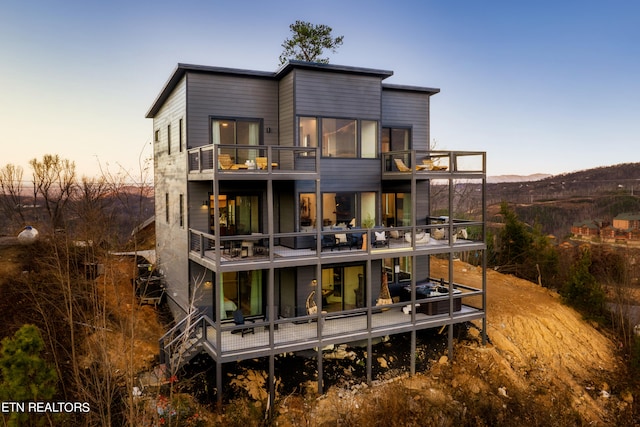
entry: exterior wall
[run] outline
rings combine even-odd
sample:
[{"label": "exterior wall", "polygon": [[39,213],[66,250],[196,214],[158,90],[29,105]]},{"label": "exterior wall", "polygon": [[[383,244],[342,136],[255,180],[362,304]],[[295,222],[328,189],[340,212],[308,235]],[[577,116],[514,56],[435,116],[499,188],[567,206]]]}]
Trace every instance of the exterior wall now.
[{"label": "exterior wall", "polygon": [[208,205],[204,207],[203,202],[207,202],[209,198],[209,194],[213,192],[211,183],[204,181],[188,182],[188,198],[187,203],[188,207],[189,225],[190,228],[203,231],[208,233],[210,225],[209,218],[210,217]]},{"label": "exterior wall", "polygon": [[342,118],[354,118],[379,120],[381,108],[380,102],[381,86],[381,79],[377,77],[361,76],[337,73],[327,73],[297,69],[295,73],[295,114],[300,115],[335,117]]},{"label": "exterior wall", "polygon": [[382,92],[382,126],[386,127],[397,126],[410,126],[412,135],[412,149],[419,150],[428,150],[430,147],[430,135],[429,131],[430,125],[430,97],[428,93],[400,91],[391,89],[384,89]]},{"label": "exterior wall", "polygon": [[[187,205],[184,206],[183,224],[180,225],[179,195],[183,195],[185,203],[187,199],[186,164],[186,149],[179,150],[178,143],[180,139],[178,134],[179,126],[179,119],[183,119],[183,134],[185,130],[186,116],[186,79],[182,78],[162,107],[155,116],[153,123],[154,133],[159,130],[159,141],[154,142],[154,168],[156,219],[156,248],[158,260],[158,269],[165,275],[169,294],[179,305],[186,307],[188,296],[188,231]],[[170,155],[167,148],[168,144],[167,128],[171,124],[171,141],[172,147]],[[169,194],[169,222],[166,217],[166,194]],[[174,304],[172,309],[176,315],[180,315],[180,310]]]},{"label": "exterior wall", "polygon": [[[193,72],[189,72],[187,76],[188,82],[188,122],[189,147],[197,147],[211,143],[210,128],[210,117],[237,118],[256,118],[263,119],[263,136],[265,145],[278,145],[278,107],[277,103],[278,91],[277,81],[239,76],[215,75]],[[265,132],[267,128],[271,129],[270,133]]]},{"label": "exterior wall", "polygon": [[[291,75],[295,75],[295,116],[305,116],[360,119],[373,120],[380,122],[381,114],[380,98],[381,94],[381,81],[380,77],[360,76],[337,73],[325,73],[307,70],[295,70]],[[381,188],[380,184],[381,168],[379,159],[322,158],[321,163],[321,192],[350,191],[374,191],[379,192]]]},{"label": "exterior wall", "polygon": [[295,137],[297,133],[295,128],[294,97],[294,73],[291,73],[284,77],[279,83],[279,145],[284,146],[292,146],[296,145]]},{"label": "exterior wall", "polygon": [[613,221],[613,227],[619,229],[629,229],[630,227],[630,221],[625,219],[618,219],[614,218]]}]

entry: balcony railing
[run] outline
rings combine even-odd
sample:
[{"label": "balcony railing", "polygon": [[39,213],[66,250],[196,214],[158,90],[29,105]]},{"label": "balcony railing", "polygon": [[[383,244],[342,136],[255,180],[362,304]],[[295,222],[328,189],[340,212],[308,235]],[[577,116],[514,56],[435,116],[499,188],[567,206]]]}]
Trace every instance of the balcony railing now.
[{"label": "balcony railing", "polygon": [[248,235],[222,236],[218,237],[190,228],[190,252],[201,258],[216,263],[219,255],[220,264],[228,263],[255,262],[276,262],[296,259],[321,257],[326,258],[361,257],[372,253],[389,252],[408,252],[419,251],[435,253],[451,248],[457,251],[474,250],[484,245],[484,227],[481,221],[456,220],[452,221],[438,217],[439,222],[422,225],[405,227],[393,227],[366,229],[333,229],[320,231],[320,241],[318,245],[318,233],[314,231],[283,233],[275,233],[271,240],[267,234],[255,233]]},{"label": "balcony railing", "polygon": [[[233,360],[250,358],[267,354],[302,350],[329,344],[336,344],[390,334],[440,326],[454,322],[469,321],[483,317],[482,290],[456,283],[442,283],[443,289],[434,295],[421,294],[423,285],[409,286],[409,297],[398,302],[380,305],[370,302],[364,307],[336,312],[320,310],[313,314],[295,315],[305,311],[301,308],[291,313],[277,312],[277,306],[273,306],[274,318],[270,319],[262,316],[252,316],[242,325],[237,325],[228,319],[217,322],[204,315],[194,313],[178,324],[159,341],[162,360],[171,363],[194,354],[191,347],[198,346],[218,360]],[[252,333],[238,334],[239,330],[250,328]]]},{"label": "balcony railing", "polygon": [[269,146],[214,145],[210,144],[188,150],[188,162],[189,172],[215,172],[221,174],[233,174],[250,173],[254,174],[281,173],[317,173],[318,169],[317,156],[317,148]]},{"label": "balcony railing", "polygon": [[486,152],[452,151],[433,151],[405,150],[382,153],[382,169],[383,175],[388,176],[410,177],[414,175],[417,177],[427,179],[432,177],[436,178],[440,176],[453,174],[457,175],[480,176],[486,174]]}]

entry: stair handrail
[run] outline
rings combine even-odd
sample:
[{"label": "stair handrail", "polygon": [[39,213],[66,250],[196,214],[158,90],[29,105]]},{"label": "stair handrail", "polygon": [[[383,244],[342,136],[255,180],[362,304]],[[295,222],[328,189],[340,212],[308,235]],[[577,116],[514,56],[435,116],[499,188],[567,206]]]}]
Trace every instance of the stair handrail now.
[{"label": "stair handrail", "polygon": [[[206,327],[207,325],[215,327],[215,322],[210,317],[205,314],[202,314],[195,310],[192,314],[187,316],[163,335],[159,340],[160,356],[160,362],[165,363],[168,352],[170,357],[173,352],[172,347],[174,347],[178,341],[183,339],[185,336],[190,337],[194,331],[199,326],[203,326],[203,335],[202,339],[207,339],[206,334]],[[190,324],[184,331],[177,333],[176,332],[194,317],[199,314],[199,317]],[[173,334],[176,334],[172,340],[168,342],[166,342],[169,337],[173,336]]]}]

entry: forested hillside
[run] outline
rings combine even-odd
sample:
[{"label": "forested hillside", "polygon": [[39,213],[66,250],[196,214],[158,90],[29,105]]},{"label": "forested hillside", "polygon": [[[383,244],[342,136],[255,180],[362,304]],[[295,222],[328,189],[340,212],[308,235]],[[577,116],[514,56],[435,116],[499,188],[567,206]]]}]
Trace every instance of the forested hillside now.
[{"label": "forested hillside", "polygon": [[500,202],[506,201],[512,205],[520,219],[531,226],[538,224],[545,233],[553,235],[560,239],[568,235],[572,224],[583,220],[599,218],[610,220],[617,215],[624,212],[640,212],[640,163],[626,163],[618,165],[568,173],[547,178],[539,181],[512,183],[487,184],[486,192],[489,222],[499,211]]}]

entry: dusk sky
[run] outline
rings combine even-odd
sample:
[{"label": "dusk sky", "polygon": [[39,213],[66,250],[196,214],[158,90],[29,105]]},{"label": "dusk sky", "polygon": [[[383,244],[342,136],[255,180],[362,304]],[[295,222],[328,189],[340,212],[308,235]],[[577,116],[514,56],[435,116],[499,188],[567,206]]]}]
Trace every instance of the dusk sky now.
[{"label": "dusk sky", "polygon": [[4,0],[0,9],[0,124],[2,143],[0,167],[10,163],[24,166],[26,180],[32,175],[27,161],[53,153],[76,162],[78,173],[91,176],[99,174],[101,166],[115,172],[121,168],[138,177],[140,158],[151,157],[152,121],[143,117],[177,64],[184,63],[270,71],[276,71],[282,42],[290,35],[288,26],[298,19],[331,26],[335,35],[344,35],[344,45],[330,58],[334,64],[390,70],[395,74],[384,82],[441,88],[441,92],[432,98],[431,130],[437,149],[487,151],[488,175],[548,173],[555,174],[640,160],[640,1],[616,1],[400,1],[213,1],[108,1]]}]

